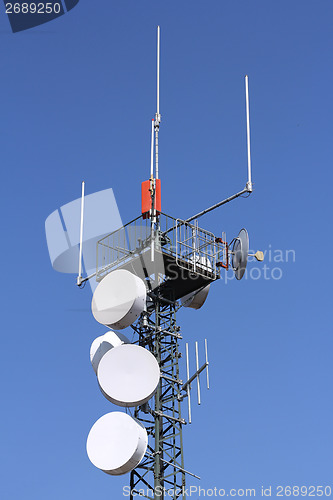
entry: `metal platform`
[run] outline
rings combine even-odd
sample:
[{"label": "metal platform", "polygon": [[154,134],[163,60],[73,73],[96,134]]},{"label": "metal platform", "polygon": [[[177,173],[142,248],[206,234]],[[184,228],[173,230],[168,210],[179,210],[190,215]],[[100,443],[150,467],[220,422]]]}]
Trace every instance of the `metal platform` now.
[{"label": "metal platform", "polygon": [[97,243],[97,261],[96,278],[99,282],[110,272],[117,269],[126,269],[143,279],[146,283],[148,290],[163,297],[176,300],[185,295],[201,288],[220,278],[220,267],[216,264],[226,260],[226,248],[214,234],[198,227],[196,223],[192,224],[171,217],[163,213],[158,216],[158,220],[153,222],[140,216],[102,239]]}]

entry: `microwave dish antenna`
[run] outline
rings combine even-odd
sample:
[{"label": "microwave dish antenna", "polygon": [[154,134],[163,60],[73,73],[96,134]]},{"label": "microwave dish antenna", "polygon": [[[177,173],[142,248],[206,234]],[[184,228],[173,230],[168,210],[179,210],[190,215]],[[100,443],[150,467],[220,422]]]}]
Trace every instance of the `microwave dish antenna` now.
[{"label": "microwave dish antenna", "polygon": [[102,358],[108,351],[125,343],[128,344],[130,343],[129,339],[121,333],[110,330],[103,335],[96,338],[91,345],[90,352],[90,358],[92,366],[97,376],[97,370],[100,362]]},{"label": "microwave dish antenna", "polygon": [[134,407],[142,405],[151,399],[157,388],[160,378],[160,369],[158,363],[152,353],[140,346],[133,344],[124,344],[109,350],[102,358],[97,369],[98,383],[103,394],[108,400],[117,405],[123,407]]},{"label": "microwave dish antenna", "polygon": [[92,302],[92,313],[97,322],[116,330],[121,330],[133,324],[145,309],[146,301],[146,288],[142,279],[127,270],[120,269],[107,274],[98,285],[93,295]]},{"label": "microwave dish antenna", "polygon": [[119,412],[112,412],[103,416],[95,422],[89,433],[87,441],[87,453],[90,460],[97,468],[110,475],[122,475],[127,473],[134,469],[141,461],[146,451],[148,443],[148,439],[147,432],[143,424],[136,419],[125,413]]},{"label": "microwave dish antenna", "polygon": [[237,280],[241,280],[245,273],[246,268],[248,259],[249,245],[249,238],[247,230],[243,228],[235,239],[232,250],[232,267],[234,271]]},{"label": "microwave dish antenna", "polygon": [[200,309],[204,304],[207,298],[210,287],[210,284],[199,290],[186,295],[181,298],[181,302],[184,307],[195,309]]}]

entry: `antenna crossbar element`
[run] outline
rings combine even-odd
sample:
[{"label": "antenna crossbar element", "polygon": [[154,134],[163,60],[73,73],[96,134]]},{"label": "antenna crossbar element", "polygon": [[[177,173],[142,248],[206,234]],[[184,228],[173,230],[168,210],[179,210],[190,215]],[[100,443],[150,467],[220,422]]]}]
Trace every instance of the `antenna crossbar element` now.
[{"label": "antenna crossbar element", "polygon": [[[169,462],[164,459],[159,459],[163,462],[174,467],[179,470],[196,478],[200,480],[201,478],[198,476],[180,467],[175,465],[170,462]],[[148,455],[152,457],[156,456],[154,455],[149,453],[145,453]]]},{"label": "antenna crossbar element", "polygon": [[80,235],[79,256],[79,268],[77,280],[77,284],[79,287],[82,283],[82,253],[83,233],[83,228],[84,208],[84,201],[85,187],[85,183],[86,182],[82,181],[82,185],[81,206],[81,210],[80,231]]},{"label": "antenna crossbar element", "polygon": [[212,206],[185,220],[187,223],[202,216],[211,211],[245,194],[250,192],[247,187],[246,188],[239,192],[231,196]]},{"label": "antenna crossbar element", "polygon": [[198,376],[209,364],[210,363],[206,361],[182,386],[182,390],[185,390]]},{"label": "antenna crossbar element", "polygon": [[154,411],[153,414],[159,416],[159,417],[163,417],[174,422],[176,422],[180,423],[184,425],[186,424],[186,421],[182,418],[177,418],[170,415],[164,414],[163,412],[159,411]]}]

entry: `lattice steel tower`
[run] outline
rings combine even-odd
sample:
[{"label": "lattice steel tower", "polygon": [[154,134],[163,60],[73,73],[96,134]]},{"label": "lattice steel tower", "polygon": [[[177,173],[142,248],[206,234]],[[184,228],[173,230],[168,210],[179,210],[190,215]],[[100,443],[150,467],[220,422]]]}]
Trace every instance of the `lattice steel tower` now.
[{"label": "lattice steel tower", "polygon": [[[115,475],[130,472],[131,499],[140,495],[152,500],[165,498],[164,490],[168,491],[167,498],[185,499],[185,479],[187,474],[198,477],[185,469],[183,451],[183,426],[191,422],[191,383],[197,383],[198,400],[200,404],[200,388],[199,375],[206,370],[207,385],[209,389],[207,341],[205,340],[205,362],[200,366],[199,362],[198,343],[195,344],[196,357],[194,374],[190,375],[188,343],[183,353],[180,346],[182,334],[176,320],[177,312],[183,306],[198,309],[204,304],[211,283],[219,279],[222,270],[233,269],[237,279],[241,279],[245,272],[249,248],[248,236],[245,228],[228,244],[224,233],[218,236],[198,226],[197,218],[234,199],[252,193],[249,115],[248,80],[245,76],[248,156],[248,177],[244,189],[186,220],[172,218],[161,211],[161,188],[159,176],[159,131],[161,120],[159,104],[160,52],[160,30],[158,26],[157,51],[157,110],[152,124],[150,178],[142,184],[142,212],[140,216],[100,240],[97,245],[97,266],[95,274],[82,279],[81,270],[84,190],[82,194],[80,258],[78,285],[94,276],[99,284],[96,290],[108,281],[103,279],[120,271],[134,277],[144,287],[144,294],[140,292],[126,313],[126,323],[114,322],[115,327],[123,328],[131,325],[135,338],[132,344],[138,346],[159,365],[159,380],[152,394],[136,403],[119,400],[104,387],[98,372],[100,386],[104,395],[111,401],[120,406],[124,406],[138,435],[138,448],[126,463],[113,468],[100,465],[99,457],[90,460],[103,471]],[[104,371],[109,369],[103,360],[113,355],[106,351],[117,345],[110,340],[107,348],[99,346]],[[179,360],[184,353],[186,359],[186,381],[181,380]],[[90,447],[92,456],[96,457],[96,448],[104,446],[99,442],[95,447],[95,442],[99,437],[94,430]],[[113,321],[102,320],[104,312],[97,311],[97,319],[93,309],[95,319],[111,328]],[[187,420],[182,416],[181,405],[185,398],[188,404]],[[256,260],[263,260],[263,252],[256,252]],[[148,434],[148,444],[142,444]],[[120,414],[118,425],[122,425]],[[102,422],[103,433],[106,424]]]}]

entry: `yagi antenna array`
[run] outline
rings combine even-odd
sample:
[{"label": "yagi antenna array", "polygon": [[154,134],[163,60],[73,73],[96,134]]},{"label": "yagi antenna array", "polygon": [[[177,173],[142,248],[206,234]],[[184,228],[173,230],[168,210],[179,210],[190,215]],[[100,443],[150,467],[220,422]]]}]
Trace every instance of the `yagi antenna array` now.
[{"label": "yagi antenna array", "polygon": [[198,342],[195,342],[196,368],[196,372],[190,377],[189,351],[189,345],[190,344],[186,343],[186,368],[187,380],[183,386],[182,385],[182,390],[186,390],[187,394],[188,402],[188,419],[189,423],[192,423],[191,398],[191,384],[196,378],[197,382],[197,389],[198,405],[202,404],[201,403],[201,399],[200,380],[199,376],[206,368],[206,375],[207,389],[209,389],[209,379],[208,364],[209,366],[208,358],[208,354],[207,339],[205,339],[205,363],[199,368],[199,355]]}]

